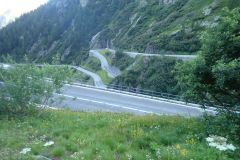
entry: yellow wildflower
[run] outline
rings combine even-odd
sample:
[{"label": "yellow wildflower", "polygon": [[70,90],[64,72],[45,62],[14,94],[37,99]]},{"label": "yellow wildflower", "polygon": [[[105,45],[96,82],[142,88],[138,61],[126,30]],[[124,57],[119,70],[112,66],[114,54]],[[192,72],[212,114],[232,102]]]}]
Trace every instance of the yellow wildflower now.
[{"label": "yellow wildflower", "polygon": [[176,147],[179,151],[181,148],[182,147],[178,144],[177,143]]},{"label": "yellow wildflower", "polygon": [[196,142],[194,138],[193,138],[186,140],[186,143],[190,145],[192,145],[196,144]]},{"label": "yellow wildflower", "polygon": [[180,152],[181,155],[185,157],[187,154],[188,153],[186,149],[181,149]]}]

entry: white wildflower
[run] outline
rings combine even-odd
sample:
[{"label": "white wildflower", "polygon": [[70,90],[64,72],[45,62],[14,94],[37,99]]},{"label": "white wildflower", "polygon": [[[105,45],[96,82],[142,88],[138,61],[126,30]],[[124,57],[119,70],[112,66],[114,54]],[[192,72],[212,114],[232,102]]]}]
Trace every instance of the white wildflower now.
[{"label": "white wildflower", "polygon": [[229,144],[228,143],[227,148],[233,151],[237,150],[236,149],[236,147],[231,144]]},{"label": "white wildflower", "polygon": [[161,159],[161,153],[160,148],[157,148],[156,153],[157,158],[160,159]]},{"label": "white wildflower", "polygon": [[127,160],[132,160],[133,158],[131,154],[127,154],[126,157],[127,155]]},{"label": "white wildflower", "polygon": [[228,148],[227,149],[226,145],[218,145],[215,147],[221,151],[226,151]]},{"label": "white wildflower", "polygon": [[26,153],[31,152],[31,148],[25,148],[19,153],[22,154],[28,154]]},{"label": "white wildflower", "polygon": [[208,142],[213,142],[214,140],[215,139],[211,137],[207,137],[206,140]]},{"label": "white wildflower", "polygon": [[154,160],[152,159],[150,154],[147,154],[146,156],[146,160]]},{"label": "white wildflower", "polygon": [[226,143],[227,141],[227,139],[223,137],[217,136],[216,135],[215,139],[217,142],[222,143]]},{"label": "white wildflower", "polygon": [[44,147],[46,147],[54,145],[54,142],[53,141],[50,141],[46,143],[45,142]]},{"label": "white wildflower", "polygon": [[82,157],[83,153],[83,151],[78,151],[80,152],[73,152],[75,153],[70,156],[70,157],[74,159],[79,159],[81,156],[81,159],[84,159],[84,157]]},{"label": "white wildflower", "polygon": [[221,151],[231,150],[233,151],[237,148],[231,144],[227,144],[227,139],[223,137],[217,136],[211,136],[207,138],[206,137],[206,141],[210,144],[207,144],[212,147],[214,147]]},{"label": "white wildflower", "polygon": [[219,145],[216,143],[212,142],[208,144],[210,145],[209,146],[213,147],[217,147]]}]

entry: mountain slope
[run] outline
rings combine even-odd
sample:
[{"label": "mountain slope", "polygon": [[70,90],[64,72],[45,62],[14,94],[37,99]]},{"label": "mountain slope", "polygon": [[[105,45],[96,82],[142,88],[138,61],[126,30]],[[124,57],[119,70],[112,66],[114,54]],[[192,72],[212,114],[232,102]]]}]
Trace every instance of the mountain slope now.
[{"label": "mountain slope", "polygon": [[239,0],[175,0],[120,0],[51,0],[49,3],[28,14],[25,14],[13,23],[0,30],[0,53],[3,55],[10,54],[20,61],[24,54],[29,55],[32,59],[39,62],[44,61],[51,61],[53,56],[59,56],[64,63],[79,63],[87,58],[89,48],[118,48],[126,50],[132,50],[149,53],[184,53],[193,54],[200,49],[199,35],[207,27],[211,27],[217,24],[218,17],[224,7],[234,8],[240,5]]}]

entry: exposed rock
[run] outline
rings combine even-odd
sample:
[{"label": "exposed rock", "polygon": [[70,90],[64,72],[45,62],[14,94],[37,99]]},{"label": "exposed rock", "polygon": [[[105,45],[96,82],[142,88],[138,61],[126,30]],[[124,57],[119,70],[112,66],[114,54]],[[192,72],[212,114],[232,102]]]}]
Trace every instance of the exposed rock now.
[{"label": "exposed rock", "polygon": [[112,49],[113,47],[113,43],[111,39],[107,39],[102,36],[101,33],[102,32],[98,32],[97,34],[93,36],[91,41],[90,44],[90,48],[93,49],[107,48]]},{"label": "exposed rock", "polygon": [[216,8],[217,7],[219,2],[215,0],[212,4],[203,8],[203,12],[204,16],[207,16],[211,14],[212,10]]},{"label": "exposed rock", "polygon": [[159,5],[170,5],[175,3],[179,0],[159,0]]},{"label": "exposed rock", "polygon": [[211,14],[212,8],[208,7],[205,7],[203,10],[204,17],[205,16],[207,16]]},{"label": "exposed rock", "polygon": [[133,24],[131,27],[131,29],[136,27],[136,26],[141,19],[141,15]]},{"label": "exposed rock", "polygon": [[57,45],[58,43],[58,41],[54,41],[52,45],[51,45],[49,49],[44,49],[41,47],[40,51],[36,52],[36,50],[38,50],[41,45],[41,41],[42,42],[40,38],[35,44],[34,42],[34,44],[29,51],[29,53],[33,54],[36,53],[37,53],[36,57],[39,58],[43,57],[47,55],[53,51]]},{"label": "exposed rock", "polygon": [[58,41],[54,41],[50,48],[48,49],[48,53],[51,53],[55,48],[58,43]]},{"label": "exposed rock", "polygon": [[65,59],[68,58],[66,57],[70,55],[71,51],[71,47],[68,47],[64,52],[62,56],[61,57],[61,61],[65,61]]},{"label": "exposed rock", "polygon": [[33,53],[41,44],[41,39],[39,37],[38,41],[33,44],[29,51],[31,53]]},{"label": "exposed rock", "polygon": [[149,3],[145,0],[139,0],[139,8],[143,8],[147,6],[148,4]]},{"label": "exposed rock", "polygon": [[215,16],[212,21],[204,21],[199,25],[204,27],[211,28],[216,27],[218,25],[218,21],[220,17],[219,16]]},{"label": "exposed rock", "polygon": [[55,4],[56,8],[59,10],[66,8],[68,5],[67,1],[69,0],[62,0],[60,1],[56,1]]},{"label": "exposed rock", "polygon": [[69,4],[69,0],[53,0],[49,2],[51,3],[50,4],[56,7],[58,14],[63,15],[66,11],[67,13],[67,10],[69,6],[70,2]]},{"label": "exposed rock", "polygon": [[219,24],[217,22],[205,21],[204,20],[201,24],[202,27],[212,28],[217,26]]},{"label": "exposed rock", "polygon": [[138,14],[136,13],[132,16],[131,16],[129,20],[130,20],[131,24],[133,24],[133,23],[136,18]]},{"label": "exposed rock", "polygon": [[141,15],[138,19],[134,18],[136,19],[132,24],[128,31],[126,32],[125,36],[127,36],[130,31],[135,28],[138,23],[141,19]]},{"label": "exposed rock", "polygon": [[90,42],[90,48],[92,49],[96,49],[100,48],[100,41],[99,43],[100,39],[100,36],[101,32],[98,32],[97,34],[93,36]]},{"label": "exposed rock", "polygon": [[88,2],[88,0],[80,0],[80,4],[82,8],[83,6],[83,8],[87,6]]}]

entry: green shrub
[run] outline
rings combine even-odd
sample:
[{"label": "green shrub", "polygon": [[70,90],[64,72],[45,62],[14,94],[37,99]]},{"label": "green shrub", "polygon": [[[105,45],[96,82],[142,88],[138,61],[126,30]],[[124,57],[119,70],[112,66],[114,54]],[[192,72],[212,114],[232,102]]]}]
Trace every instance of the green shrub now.
[{"label": "green shrub", "polygon": [[117,67],[121,69],[119,70],[124,70],[132,64],[134,63],[134,59],[125,54],[121,51],[117,51],[115,54],[115,58],[113,59],[112,64]]},{"label": "green shrub", "polygon": [[[59,92],[65,81],[71,78],[72,72],[68,67],[55,67],[47,65],[42,67],[38,67],[33,64],[27,64],[21,65],[13,64],[10,68],[6,69],[0,68],[0,81],[4,82],[0,89],[0,114],[8,115],[12,115],[25,114],[30,111],[35,110],[38,105],[46,105],[49,101],[53,95],[53,92]],[[46,78],[50,78],[50,81],[46,79]]]},{"label": "green shrub", "polygon": [[62,157],[65,153],[65,148],[63,147],[55,147],[52,151],[52,153],[51,153],[54,157],[58,157],[58,158]]},{"label": "green shrub", "polygon": [[191,101],[202,104],[203,107],[209,106],[216,107],[218,113],[214,116],[206,117],[206,129],[209,134],[216,134],[230,137],[236,141],[239,141],[240,121],[240,114],[235,111],[240,109],[240,67],[240,56],[239,52],[240,48],[240,35],[239,37],[240,29],[240,8],[231,11],[224,9],[218,23],[220,24],[215,27],[210,28],[201,36],[202,46],[199,57],[196,60],[177,65],[177,75],[178,85],[181,89],[182,93],[185,97],[187,101]]},{"label": "green shrub", "polygon": [[240,134],[239,136],[240,130],[240,116],[235,113],[231,113],[227,114],[223,112],[224,113],[220,113],[216,115],[218,116],[210,116],[206,115],[204,119],[205,129],[206,130],[208,135],[213,135],[217,133],[220,136],[226,137],[235,142],[236,142],[240,143]]}]

